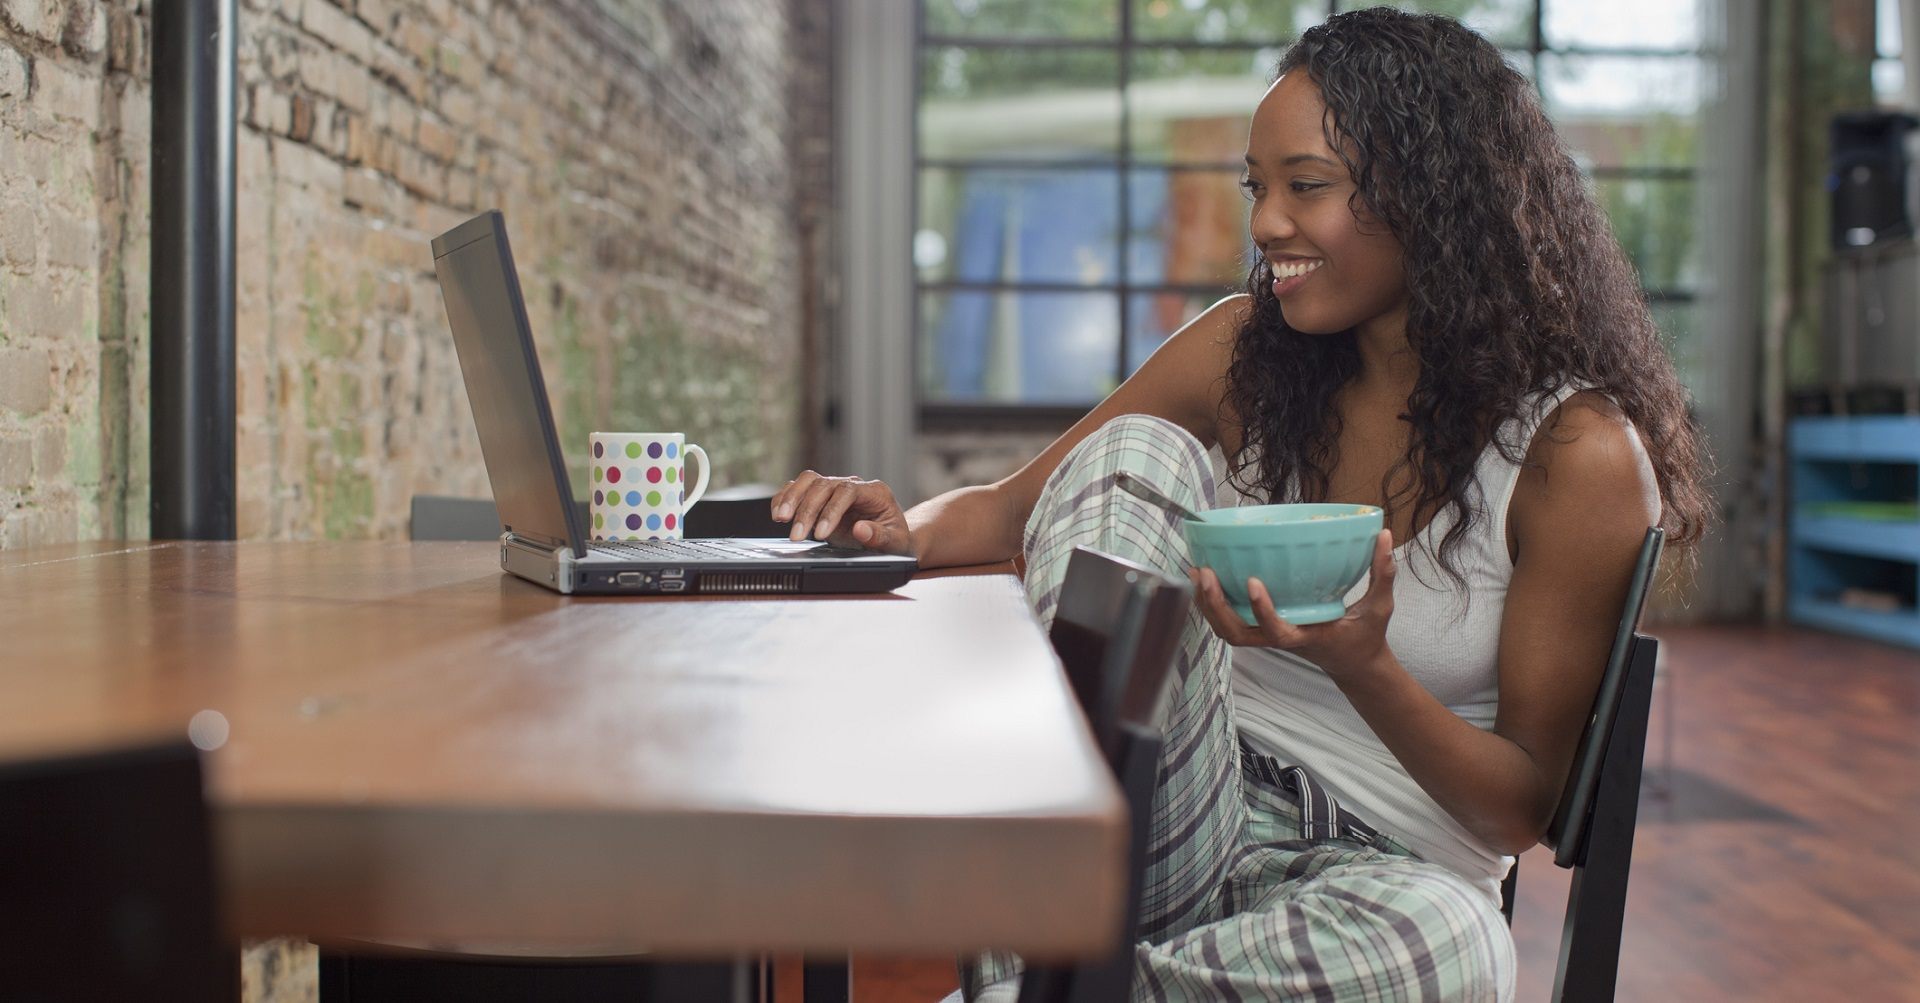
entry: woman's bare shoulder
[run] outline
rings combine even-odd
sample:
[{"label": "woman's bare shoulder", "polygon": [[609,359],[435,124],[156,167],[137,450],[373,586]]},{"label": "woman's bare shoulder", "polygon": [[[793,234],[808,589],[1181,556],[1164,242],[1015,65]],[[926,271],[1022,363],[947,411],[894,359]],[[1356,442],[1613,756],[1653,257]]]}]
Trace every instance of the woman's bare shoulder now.
[{"label": "woman's bare shoulder", "polygon": [[1660,493],[1649,454],[1629,417],[1606,395],[1584,390],[1567,398],[1547,419],[1541,434],[1534,435],[1514,498],[1514,518],[1550,532],[1591,529],[1598,523],[1618,523],[1619,535],[1637,542],[1647,525],[1659,521]]},{"label": "woman's bare shoulder", "polygon": [[1208,434],[1201,435],[1202,441],[1213,442],[1226,388],[1226,379],[1237,339],[1249,309],[1249,299],[1244,293],[1222,298],[1180,327],[1156,350],[1129,382],[1156,406],[1141,409],[1169,416],[1200,435],[1199,426],[1206,426]]}]

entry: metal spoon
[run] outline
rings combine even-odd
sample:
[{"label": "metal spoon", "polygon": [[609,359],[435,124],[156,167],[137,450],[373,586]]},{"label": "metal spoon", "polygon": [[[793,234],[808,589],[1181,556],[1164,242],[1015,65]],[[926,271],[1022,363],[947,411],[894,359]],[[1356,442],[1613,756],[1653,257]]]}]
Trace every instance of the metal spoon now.
[{"label": "metal spoon", "polygon": [[1124,471],[1115,474],[1116,485],[1123,490],[1155,505],[1176,513],[1190,520],[1203,521],[1202,516],[1181,503],[1166,496]]}]

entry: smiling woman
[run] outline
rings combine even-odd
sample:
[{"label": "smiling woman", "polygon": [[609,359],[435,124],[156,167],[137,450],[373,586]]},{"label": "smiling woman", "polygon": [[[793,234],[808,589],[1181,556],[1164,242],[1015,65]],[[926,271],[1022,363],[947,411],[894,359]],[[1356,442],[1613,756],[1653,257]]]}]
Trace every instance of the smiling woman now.
[{"label": "smiling woman", "polygon": [[1400,264],[1401,248],[1392,231],[1350,200],[1355,187],[1323,127],[1328,112],[1315,84],[1304,72],[1283,75],[1255,111],[1242,184],[1254,202],[1250,231],[1272,277],[1267,287],[1275,298],[1285,298],[1288,316],[1297,331],[1331,334],[1349,330],[1368,318],[1392,325],[1404,324],[1406,292]]},{"label": "smiling woman", "polygon": [[[1630,268],[1588,186],[1544,115],[1533,87],[1490,42],[1450,19],[1377,8],[1335,16],[1304,33],[1251,113],[1244,154],[1254,265],[1244,295],[1222,299],[1175,334],[1110,396],[1018,472],[994,484],[956,490],[903,512],[885,483],[802,472],[772,502],[792,535],[915,555],[926,568],[1025,558],[1028,599],[1043,621],[1056,608],[1066,554],[1088,545],[1194,580],[1198,612],[1181,639],[1145,875],[1136,972],[1137,996],[1174,1000],[1316,995],[1359,999],[1510,999],[1513,945],[1498,912],[1498,884],[1515,854],[1539,839],[1558,799],[1647,527],[1661,523],[1681,547],[1698,538],[1704,523],[1699,447],[1680,387]],[[1373,506],[1387,529],[1358,539],[1367,575],[1333,604],[1289,623],[1258,576],[1223,584],[1230,563],[1191,550],[1163,509],[1115,486],[1120,474],[1195,511],[1219,502],[1209,448],[1227,456],[1235,490],[1263,502]],[[969,996],[991,995],[1020,971],[1017,959],[996,953],[965,968]]]}]

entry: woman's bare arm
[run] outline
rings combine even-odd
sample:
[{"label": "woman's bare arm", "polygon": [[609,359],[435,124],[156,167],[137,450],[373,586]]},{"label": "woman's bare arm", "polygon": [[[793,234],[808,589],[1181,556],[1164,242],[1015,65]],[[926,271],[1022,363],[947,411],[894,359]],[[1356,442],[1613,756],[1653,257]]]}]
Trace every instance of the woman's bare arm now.
[{"label": "woman's bare arm", "polygon": [[903,513],[885,483],[804,471],[772,498],[772,518],[791,523],[791,539],[812,538],[888,552],[914,554],[923,568],[1000,562],[1012,558],[1020,549],[1022,528],[1047,478],[1074,446],[1111,418],[1132,412],[1158,416],[1181,425],[1210,447],[1222,434],[1221,402],[1234,340],[1243,317],[1245,296],[1223,299],[1176,332],[1125,383],[1020,470],[994,484],[958,489],[935,497]]},{"label": "woman's bare arm", "polygon": [[1645,531],[1660,520],[1661,503],[1651,463],[1632,426],[1604,399],[1579,395],[1568,401],[1532,444],[1508,516],[1518,551],[1503,613],[1498,655],[1498,712],[1492,731],[1482,731],[1453,714],[1403,672],[1360,675],[1341,683],[1351,702],[1421,787],[1464,826],[1501,852],[1518,853],[1538,841],[1552,817],[1585,719],[1590,710]]},{"label": "woman's bare arm", "polygon": [[1020,550],[1022,529],[1048,477],[1073,447],[1112,418],[1126,414],[1150,414],[1180,424],[1209,448],[1219,439],[1220,403],[1233,344],[1245,307],[1244,295],[1222,299],[1175,333],[1118,389],[1018,471],[996,483],[950,491],[914,507],[905,514],[924,568],[996,562],[1012,558]]}]

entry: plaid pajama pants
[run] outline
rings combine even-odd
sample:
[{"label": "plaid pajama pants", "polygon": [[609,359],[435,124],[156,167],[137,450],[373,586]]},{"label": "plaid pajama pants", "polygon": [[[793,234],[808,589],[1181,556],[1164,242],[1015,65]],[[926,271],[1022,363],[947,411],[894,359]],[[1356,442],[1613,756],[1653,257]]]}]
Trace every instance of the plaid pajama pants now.
[{"label": "plaid pajama pants", "polygon": [[[1239,743],[1232,713],[1231,651],[1194,610],[1176,654],[1158,791],[1155,796],[1137,942],[1134,999],[1162,1001],[1312,1000],[1317,1001],[1508,1001],[1514,996],[1514,943],[1501,916],[1481,893],[1448,869],[1416,858],[1401,842],[1346,814],[1301,769],[1285,767]],[[1123,469],[1192,508],[1207,509],[1216,501],[1213,474],[1205,449],[1185,430],[1158,418],[1131,414],[1111,421],[1072,450],[1047,483],[1025,530],[1027,596],[1044,624],[1051,621],[1069,554],[1083,544],[1184,576],[1190,564],[1176,518],[1114,487],[1114,474]],[[966,999],[1012,999],[1019,960],[1003,951],[963,961],[962,978]]]}]

